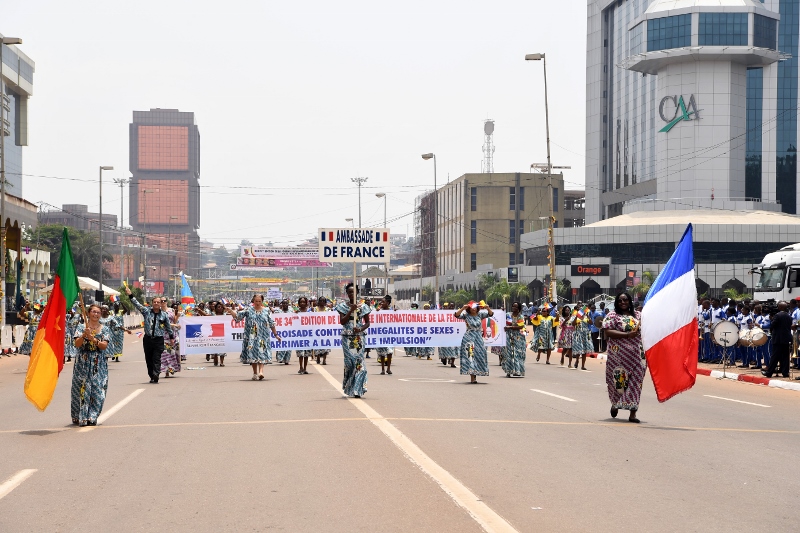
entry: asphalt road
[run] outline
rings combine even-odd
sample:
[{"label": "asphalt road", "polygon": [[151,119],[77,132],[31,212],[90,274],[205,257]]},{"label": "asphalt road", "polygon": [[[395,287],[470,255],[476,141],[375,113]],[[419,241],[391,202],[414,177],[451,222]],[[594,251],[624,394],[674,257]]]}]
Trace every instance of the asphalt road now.
[{"label": "asphalt road", "polygon": [[267,366],[265,382],[250,382],[251,371],[231,355],[225,368],[214,367],[201,356],[191,356],[178,376],[149,385],[139,341],[128,335],[122,362],[110,364],[110,384],[101,425],[80,430],[69,423],[70,364],[65,369],[48,411],[40,414],[22,395],[27,356],[0,359],[0,451],[0,531],[461,531],[769,531],[797,531],[800,478],[796,473],[800,436],[800,393],[699,376],[695,389],[659,405],[647,375],[637,425],[626,423],[627,411],[611,420],[602,363],[590,359],[587,372],[534,363],[529,353],[526,378],[506,378],[492,355],[491,377],[474,387],[453,368],[396,354],[393,376],[381,376],[375,359],[369,360],[369,391],[363,400],[348,400],[335,385],[342,377],[341,353],[333,352],[327,366],[309,365],[310,375],[298,375],[296,364]]}]

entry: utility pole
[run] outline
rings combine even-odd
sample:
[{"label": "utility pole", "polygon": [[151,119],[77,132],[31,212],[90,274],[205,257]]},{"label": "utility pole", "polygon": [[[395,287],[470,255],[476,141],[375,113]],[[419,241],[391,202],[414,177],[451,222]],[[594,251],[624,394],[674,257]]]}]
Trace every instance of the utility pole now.
[{"label": "utility pole", "polygon": [[119,224],[120,246],[120,286],[123,286],[125,277],[124,274],[125,267],[124,260],[124,235],[123,230],[124,222],[123,224],[124,216],[124,186],[130,182],[130,179],[124,178],[113,178],[114,183],[118,184],[120,188],[120,193],[121,207]]}]

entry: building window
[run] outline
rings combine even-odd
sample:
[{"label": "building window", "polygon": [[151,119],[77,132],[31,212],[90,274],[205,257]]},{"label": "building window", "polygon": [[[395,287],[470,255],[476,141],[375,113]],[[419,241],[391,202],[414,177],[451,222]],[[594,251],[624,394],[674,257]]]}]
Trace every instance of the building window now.
[{"label": "building window", "polygon": [[525,209],[525,202],[524,187],[520,187],[519,190],[519,206],[520,211],[524,211]]},{"label": "building window", "polygon": [[475,253],[471,253],[470,256],[470,269],[471,271],[475,271],[477,267],[477,254]]},{"label": "building window", "polygon": [[797,116],[798,82],[798,37],[800,33],[800,19],[797,15],[798,11],[798,0],[779,2],[781,22],[778,38],[778,50],[791,56],[785,60],[778,62],[777,84],[779,88],[777,92],[777,109],[775,125],[776,150],[776,195],[783,212],[795,214],[797,205],[797,160],[798,132]]},{"label": "building window", "polygon": [[746,46],[748,39],[748,13],[700,13],[699,23],[698,44],[702,46],[704,45],[717,46]]},{"label": "building window", "polygon": [[745,185],[745,196],[749,199],[762,199],[762,119],[763,97],[763,68],[758,68],[747,69],[746,88],[746,130]]},{"label": "building window", "polygon": [[553,212],[556,213],[559,211],[559,198],[558,189],[554,187],[553,190]]},{"label": "building window", "polygon": [[510,220],[509,223],[509,243],[511,244],[515,244],[516,242],[516,223],[514,220]]},{"label": "building window", "polygon": [[477,211],[477,187],[473,187],[470,189],[471,205],[471,211]]},{"label": "building window", "polygon": [[515,187],[510,187],[510,200],[509,205],[510,205],[509,209],[512,211],[516,210],[516,200]]},{"label": "building window", "polygon": [[653,51],[676,48],[687,47],[691,45],[691,14],[681,15],[651,19],[647,20],[647,51]]},{"label": "building window", "polygon": [[470,234],[470,243],[472,244],[476,244],[477,242],[477,221],[472,220],[474,221],[471,221]]},{"label": "building window", "polygon": [[517,264],[521,264],[520,265],[524,264],[524,252],[520,252],[519,255]]},{"label": "building window", "polygon": [[523,220],[519,220],[518,223],[518,234],[521,239],[522,234],[523,236],[524,230],[524,225],[525,221]]},{"label": "building window", "polygon": [[516,253],[512,253],[514,252],[510,253],[509,254],[509,266],[512,266],[516,264]]},{"label": "building window", "polygon": [[777,36],[777,20],[757,14],[754,17],[754,46],[757,47],[775,50],[776,48]]}]

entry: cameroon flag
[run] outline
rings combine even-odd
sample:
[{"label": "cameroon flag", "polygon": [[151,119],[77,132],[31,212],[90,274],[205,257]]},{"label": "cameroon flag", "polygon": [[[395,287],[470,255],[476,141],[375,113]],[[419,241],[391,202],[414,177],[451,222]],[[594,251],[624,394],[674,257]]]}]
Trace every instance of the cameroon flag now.
[{"label": "cameroon flag", "polygon": [[66,326],[66,313],[68,308],[72,306],[79,292],[79,288],[67,230],[64,228],[61,252],[50,300],[43,313],[34,340],[24,387],[25,396],[40,410],[44,411],[52,399],[60,372],[63,368]]}]

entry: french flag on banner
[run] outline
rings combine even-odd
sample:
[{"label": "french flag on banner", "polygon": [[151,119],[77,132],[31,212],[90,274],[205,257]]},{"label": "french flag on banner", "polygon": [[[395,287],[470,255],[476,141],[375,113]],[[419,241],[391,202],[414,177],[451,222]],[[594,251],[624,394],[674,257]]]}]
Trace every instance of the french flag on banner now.
[{"label": "french flag on banner", "polygon": [[330,242],[334,241],[334,233],[332,232],[327,232],[323,231],[322,233],[321,231],[321,240],[324,242]]},{"label": "french flag on banner", "polygon": [[659,402],[664,402],[672,397],[693,387],[696,379],[699,339],[698,335],[697,296],[694,271],[692,226],[690,223],[674,253],[651,287],[645,300],[642,315],[642,341],[651,375]]},{"label": "french flag on banner", "polygon": [[375,238],[376,242],[387,242],[389,238],[389,236],[388,232],[375,232]]}]

